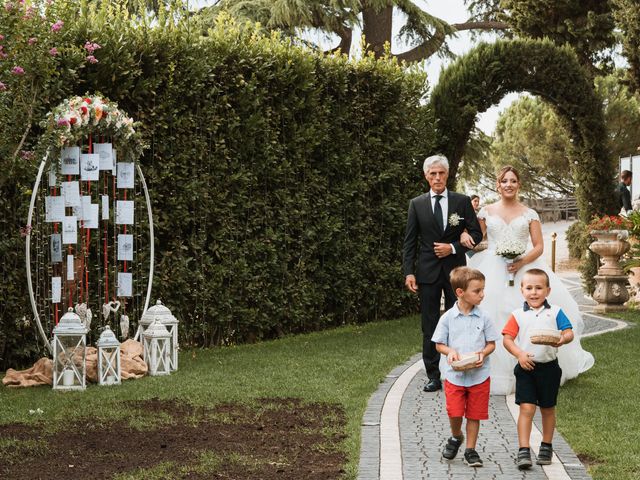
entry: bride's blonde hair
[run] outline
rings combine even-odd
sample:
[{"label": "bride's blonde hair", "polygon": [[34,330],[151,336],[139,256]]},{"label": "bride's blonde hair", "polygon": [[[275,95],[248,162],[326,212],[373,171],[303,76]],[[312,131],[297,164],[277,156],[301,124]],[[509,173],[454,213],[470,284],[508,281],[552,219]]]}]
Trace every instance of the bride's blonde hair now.
[{"label": "bride's blonde hair", "polygon": [[496,184],[498,188],[500,184],[500,183],[505,176],[508,172],[512,172],[516,177],[518,181],[519,184],[520,182],[520,176],[518,172],[514,167],[510,165],[506,165],[499,170],[497,174],[497,179]]}]

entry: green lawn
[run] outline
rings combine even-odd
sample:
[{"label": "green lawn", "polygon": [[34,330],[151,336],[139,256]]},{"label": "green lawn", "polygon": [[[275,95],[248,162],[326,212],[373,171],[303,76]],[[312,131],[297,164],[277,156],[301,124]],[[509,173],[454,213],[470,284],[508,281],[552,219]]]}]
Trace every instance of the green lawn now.
[{"label": "green lawn", "polygon": [[640,312],[635,311],[616,316],[634,325],[630,328],[582,340],[583,347],[594,355],[596,361],[594,366],[586,375],[582,375],[561,388],[558,403],[558,429],[577,454],[588,456],[589,471],[595,480],[635,480],[640,478],[640,378],[637,354],[640,343]]},{"label": "green lawn", "polygon": [[[359,458],[360,424],[368,399],[388,372],[421,349],[421,336],[418,317],[410,317],[399,320],[344,327],[329,331],[296,336],[259,344],[181,352],[179,371],[167,377],[148,377],[133,381],[125,381],[121,387],[103,387],[91,386],[84,392],[54,392],[49,386],[26,389],[11,389],[0,386],[0,423],[44,421],[54,430],[65,417],[114,418],[135,417],[136,412],[123,412],[122,401],[148,399],[154,397],[180,399],[198,405],[212,405],[222,402],[249,402],[260,397],[296,397],[311,402],[330,402],[344,406],[347,417],[347,438],[343,447],[350,461],[346,467],[347,478],[356,478]],[[44,410],[43,415],[31,415],[28,410]]]},{"label": "green lawn", "polygon": [[[168,377],[148,377],[134,381],[125,381],[121,387],[100,388],[92,385],[84,392],[54,392],[48,387],[15,390],[0,387],[0,423],[44,421],[54,430],[64,417],[122,418],[122,414],[135,418],[136,411],[123,412],[120,401],[149,399],[153,397],[180,399],[198,405],[212,405],[222,402],[249,402],[260,397],[298,397],[310,402],[329,402],[342,405],[347,413],[347,438],[343,447],[348,457],[347,478],[354,479],[357,473],[361,419],[368,399],[388,372],[420,350],[421,340],[418,317],[411,317],[393,321],[346,327],[253,345],[181,352],[179,371]],[[589,373],[569,382],[561,389],[558,410],[558,429],[576,451],[591,460],[590,472],[595,480],[620,480],[640,478],[640,385],[637,362],[628,361],[640,347],[640,328],[633,328],[585,339],[582,345],[596,357],[596,363]],[[634,324],[640,323],[640,313],[633,312],[620,317]],[[28,410],[43,409],[44,415],[31,415]]]}]

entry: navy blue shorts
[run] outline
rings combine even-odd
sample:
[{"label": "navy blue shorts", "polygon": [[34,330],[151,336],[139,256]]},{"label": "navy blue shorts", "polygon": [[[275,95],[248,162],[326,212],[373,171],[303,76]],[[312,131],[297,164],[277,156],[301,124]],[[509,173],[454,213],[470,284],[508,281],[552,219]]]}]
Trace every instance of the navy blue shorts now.
[{"label": "navy blue shorts", "polygon": [[516,377],[516,385],[515,400],[516,404],[527,403],[537,405],[543,409],[556,406],[562,372],[557,360],[544,363],[536,363],[534,369],[530,371],[524,370],[518,363],[514,369],[514,373]]}]

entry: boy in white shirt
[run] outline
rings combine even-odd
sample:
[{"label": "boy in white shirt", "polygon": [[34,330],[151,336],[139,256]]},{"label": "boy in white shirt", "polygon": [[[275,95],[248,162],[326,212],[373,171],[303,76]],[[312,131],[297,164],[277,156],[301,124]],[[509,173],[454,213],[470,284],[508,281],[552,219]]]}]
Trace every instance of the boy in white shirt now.
[{"label": "boy in white shirt", "polygon": [[[536,406],[540,407],[543,428],[541,444],[536,464],[547,465],[551,463],[553,453],[552,442],[556,421],[555,407],[562,373],[557,360],[557,348],[572,341],[574,337],[571,323],[562,310],[557,306],[550,305],[546,300],[550,292],[549,279],[547,273],[540,269],[529,269],[523,276],[521,283],[521,291],[525,300],[524,306],[512,313],[503,330],[503,345],[519,361],[514,370],[516,378],[515,402],[519,405],[519,414],[517,426],[520,447],[517,457],[517,467],[522,470],[530,468],[532,464],[530,450],[530,437]],[[561,339],[554,346],[532,344],[530,340],[531,329],[548,329],[561,330]]]}]

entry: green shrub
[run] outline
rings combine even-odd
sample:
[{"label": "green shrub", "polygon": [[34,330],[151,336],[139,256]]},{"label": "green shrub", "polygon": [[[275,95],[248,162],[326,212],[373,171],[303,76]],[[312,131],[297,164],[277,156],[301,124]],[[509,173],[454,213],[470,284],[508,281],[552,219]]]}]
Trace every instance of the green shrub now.
[{"label": "green shrub", "polygon": [[[151,193],[156,231],[156,272],[152,298],[161,298],[181,320],[182,343],[205,346],[242,342],[339,325],[395,317],[414,311],[416,301],[403,291],[400,271],[401,251],[408,200],[422,191],[424,183],[416,161],[425,157],[434,141],[432,113],[419,103],[426,93],[424,75],[412,73],[391,61],[367,59],[354,63],[341,56],[324,56],[275,37],[263,37],[249,25],[241,28],[224,19],[203,38],[188,18],[172,23],[161,17],[154,26],[130,19],[126,11],[108,2],[83,4],[69,24],[70,50],[90,41],[102,46],[94,53],[98,62],[82,64],[82,75],[63,71],[61,82],[71,87],[71,94],[99,92],[143,124],[142,134],[149,147],[141,162]],[[30,318],[18,228],[25,223],[28,191],[36,173],[32,164],[2,180],[2,197],[15,199],[3,218],[12,234],[0,246],[2,256],[16,259],[10,268],[3,266],[2,295],[13,299],[0,316],[0,330],[7,334],[0,364],[7,366],[28,360],[33,352],[20,350],[22,344],[37,342],[13,326],[14,319]],[[59,98],[42,100],[51,109]]]},{"label": "green shrub", "polygon": [[581,260],[587,252],[591,239],[584,222],[578,220],[569,226],[566,232],[565,237],[567,241],[570,258]]}]

